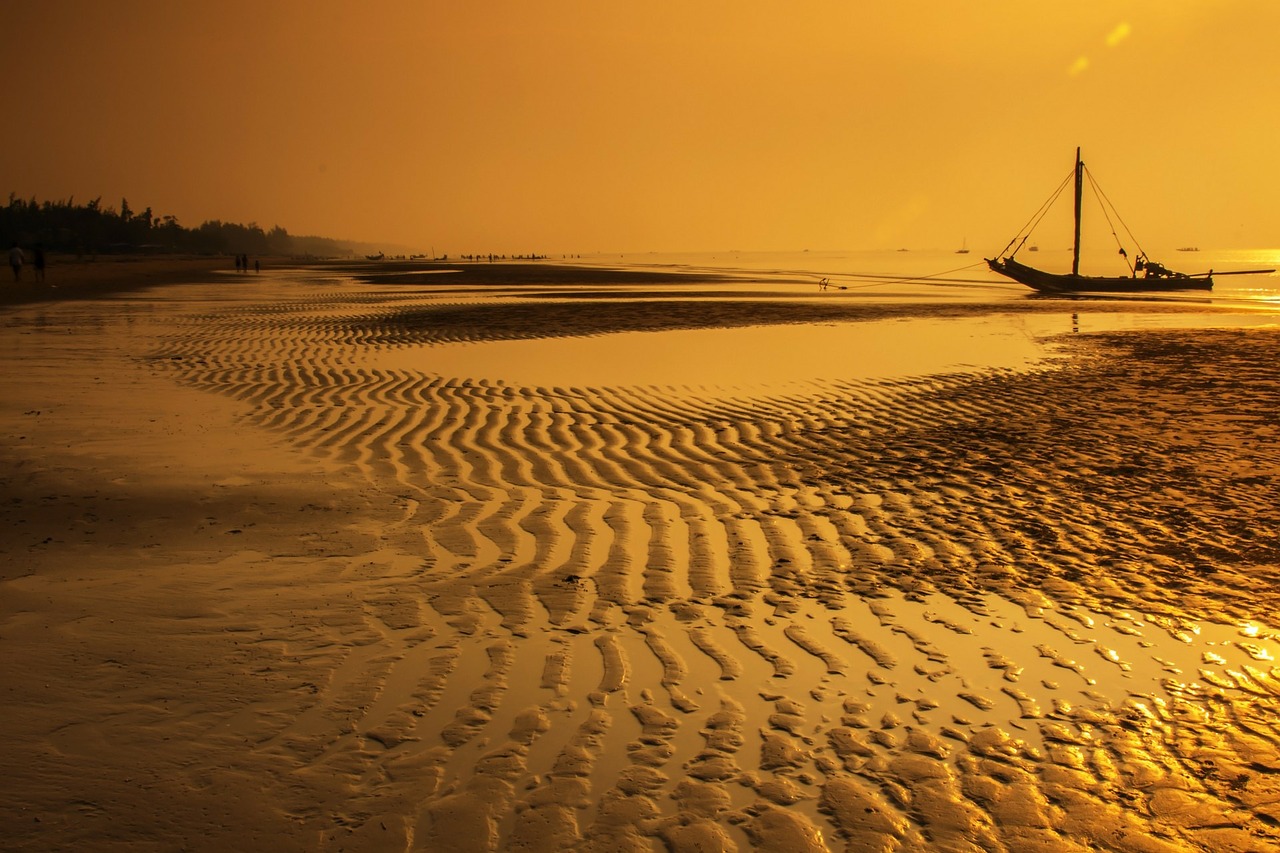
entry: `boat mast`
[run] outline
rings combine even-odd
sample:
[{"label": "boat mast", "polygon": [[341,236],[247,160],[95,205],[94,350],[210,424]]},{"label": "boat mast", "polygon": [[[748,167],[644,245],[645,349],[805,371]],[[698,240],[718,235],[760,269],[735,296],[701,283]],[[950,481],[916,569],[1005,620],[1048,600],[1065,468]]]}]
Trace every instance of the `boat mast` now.
[{"label": "boat mast", "polygon": [[1079,276],[1080,242],[1082,198],[1083,166],[1080,155],[1080,150],[1078,146],[1076,157],[1074,192],[1074,241],[1072,275]]}]

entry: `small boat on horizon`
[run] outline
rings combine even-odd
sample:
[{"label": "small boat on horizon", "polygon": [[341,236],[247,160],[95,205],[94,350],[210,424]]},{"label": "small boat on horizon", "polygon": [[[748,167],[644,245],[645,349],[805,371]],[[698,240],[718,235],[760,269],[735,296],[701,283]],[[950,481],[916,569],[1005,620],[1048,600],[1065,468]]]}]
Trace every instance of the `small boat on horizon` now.
[{"label": "small boat on horizon", "polygon": [[[1101,201],[1109,204],[1084,166],[1077,147],[1074,171],[1074,236],[1072,270],[1069,274],[1050,273],[1016,261],[1015,256],[1029,238],[1036,224],[1064,188],[1071,176],[1061,184],[1029,227],[1015,236],[997,257],[986,259],[989,268],[1040,293],[1065,294],[1084,292],[1100,292],[1133,293],[1188,290],[1211,290],[1213,286],[1213,272],[1188,274],[1171,270],[1159,263],[1151,260],[1140,247],[1130,266],[1128,253],[1122,244],[1119,248],[1119,254],[1131,268],[1128,276],[1105,276],[1081,275],[1079,271],[1082,197],[1083,186],[1086,176]],[[1273,272],[1275,270],[1246,270],[1218,274],[1246,274]],[[1113,217],[1123,224],[1116,213]]]}]

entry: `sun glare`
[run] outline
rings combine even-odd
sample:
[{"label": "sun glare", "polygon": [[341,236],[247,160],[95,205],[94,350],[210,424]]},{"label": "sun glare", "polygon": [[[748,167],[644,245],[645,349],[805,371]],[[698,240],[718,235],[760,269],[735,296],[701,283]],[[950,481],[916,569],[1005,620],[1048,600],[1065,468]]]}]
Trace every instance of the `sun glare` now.
[{"label": "sun glare", "polygon": [[1113,48],[1117,46],[1127,38],[1131,32],[1131,26],[1126,22],[1121,22],[1110,32],[1106,38],[1106,45]]}]

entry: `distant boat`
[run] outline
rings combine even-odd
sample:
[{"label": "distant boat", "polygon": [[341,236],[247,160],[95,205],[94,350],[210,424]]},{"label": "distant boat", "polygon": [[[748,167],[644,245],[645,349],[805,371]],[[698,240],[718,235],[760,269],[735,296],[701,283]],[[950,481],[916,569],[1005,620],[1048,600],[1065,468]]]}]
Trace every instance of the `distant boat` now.
[{"label": "distant boat", "polygon": [[1176,250],[1182,252],[1198,252],[1200,248],[1196,247],[1181,247]]},{"label": "distant boat", "polygon": [[382,252],[376,254],[367,254],[365,259],[373,261],[382,260],[385,258],[385,254]]},{"label": "distant boat", "polygon": [[967,237],[962,243],[962,247],[954,252],[957,254],[968,254],[970,250],[967,247]]},{"label": "distant boat", "polygon": [[[1213,273],[1187,274],[1173,271],[1150,259],[1139,249],[1129,276],[1089,276],[1079,274],[1082,189],[1086,172],[1077,147],[1074,176],[1074,237],[1072,270],[1070,274],[1049,273],[1021,263],[1013,257],[1030,236],[1030,231],[1015,236],[997,258],[986,259],[990,269],[1041,293],[1109,292],[1138,292],[1213,289]],[[1240,274],[1273,271],[1251,270],[1226,274]],[[1128,255],[1122,245],[1119,251],[1128,264]],[[1056,194],[1040,211],[1047,210]],[[1065,180],[1057,192],[1065,188]],[[1091,185],[1096,185],[1089,174]]]}]

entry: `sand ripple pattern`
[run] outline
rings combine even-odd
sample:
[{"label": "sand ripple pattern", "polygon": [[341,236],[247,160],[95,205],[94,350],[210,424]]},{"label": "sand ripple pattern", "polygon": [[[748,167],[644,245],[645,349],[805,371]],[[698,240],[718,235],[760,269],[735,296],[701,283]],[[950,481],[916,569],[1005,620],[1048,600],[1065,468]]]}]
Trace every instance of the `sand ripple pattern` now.
[{"label": "sand ripple pattern", "polygon": [[[371,348],[422,345],[421,307],[358,302],[337,293],[193,318],[152,359],[177,380],[243,402],[253,424],[344,468],[384,508],[380,551],[351,557],[342,583],[361,611],[349,651],[311,650],[334,660],[302,716],[256,748],[276,753],[293,794],[283,804],[331,845],[484,850],[840,850],[1259,850],[1280,844],[1280,702],[1273,659],[1276,567],[1280,559],[1280,409],[1255,377],[1274,369],[1280,337],[1269,331],[1208,333],[1191,353],[1175,333],[1119,334],[1077,342],[1075,359],[1032,374],[986,373],[828,385],[796,397],[691,399],[648,388],[521,387],[475,378],[368,368],[361,359]],[[311,812],[307,786],[342,786],[347,810],[338,816]],[[543,326],[537,308],[502,308],[492,335]],[[485,311],[471,308],[438,339],[483,340]],[[1231,360],[1228,388],[1197,368],[1206,358]]]}]

